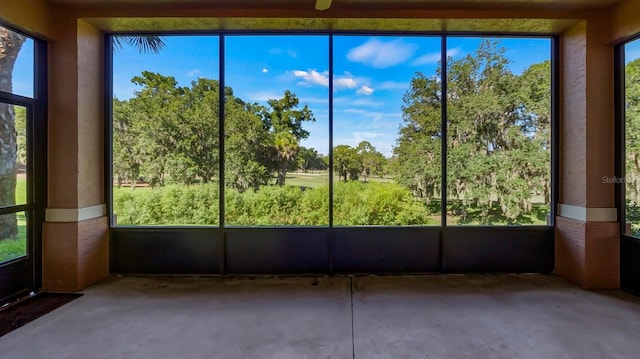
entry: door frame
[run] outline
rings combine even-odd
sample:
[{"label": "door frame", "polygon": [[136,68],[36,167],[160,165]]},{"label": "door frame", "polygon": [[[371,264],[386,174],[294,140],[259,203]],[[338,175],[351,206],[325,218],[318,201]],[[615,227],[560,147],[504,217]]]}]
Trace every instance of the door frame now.
[{"label": "door frame", "polygon": [[47,45],[45,41],[0,23],[4,27],[22,34],[33,40],[34,52],[34,89],[33,98],[8,93],[0,92],[0,102],[26,107],[26,118],[27,144],[27,204],[0,208],[0,214],[24,212],[27,218],[27,251],[26,256],[14,259],[0,264],[0,305],[7,303],[31,293],[38,293],[42,287],[42,226],[44,222],[47,194]]}]

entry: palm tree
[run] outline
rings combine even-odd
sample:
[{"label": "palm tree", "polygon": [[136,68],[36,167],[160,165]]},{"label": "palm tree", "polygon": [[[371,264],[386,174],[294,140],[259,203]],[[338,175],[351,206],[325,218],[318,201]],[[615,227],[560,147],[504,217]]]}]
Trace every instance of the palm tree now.
[{"label": "palm tree", "polygon": [[299,149],[299,144],[297,139],[291,133],[284,131],[275,134],[274,145],[275,152],[272,158],[276,165],[277,175],[276,184],[279,186],[284,186],[286,179],[286,174],[292,163],[294,163],[296,157]]},{"label": "palm tree", "polygon": [[[18,167],[17,156],[17,136],[15,122],[14,106],[6,103],[0,103],[0,206],[6,206],[15,205],[16,180]],[[0,26],[0,92],[12,93],[13,73],[16,60],[27,37],[4,27]],[[136,48],[140,53],[157,53],[166,46],[163,38],[155,35],[142,35],[138,36],[113,36],[113,49],[119,49],[126,43]],[[16,214],[0,215],[0,240],[15,237],[18,233]]]},{"label": "palm tree", "polygon": [[166,45],[163,38],[157,35],[153,35],[143,34],[145,35],[128,36],[113,36],[113,49],[116,50],[123,48],[123,44],[127,44],[137,49],[141,53],[159,53]]}]

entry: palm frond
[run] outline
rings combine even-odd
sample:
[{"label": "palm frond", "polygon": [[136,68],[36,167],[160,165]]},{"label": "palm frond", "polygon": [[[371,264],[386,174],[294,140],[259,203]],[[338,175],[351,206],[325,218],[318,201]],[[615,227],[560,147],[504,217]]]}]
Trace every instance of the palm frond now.
[{"label": "palm frond", "polygon": [[113,36],[113,47],[117,50],[122,48],[125,43],[135,48],[142,53],[152,53],[156,54],[160,52],[166,45],[163,37],[155,35],[138,35],[134,36],[129,35],[125,36]]}]

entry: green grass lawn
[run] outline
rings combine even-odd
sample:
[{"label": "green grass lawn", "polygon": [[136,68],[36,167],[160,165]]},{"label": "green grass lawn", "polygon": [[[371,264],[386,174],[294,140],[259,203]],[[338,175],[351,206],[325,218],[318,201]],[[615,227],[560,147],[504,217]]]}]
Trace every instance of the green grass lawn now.
[{"label": "green grass lawn", "polygon": [[[11,238],[3,240],[0,240],[0,263],[26,255],[27,252],[26,247],[26,217],[24,212],[16,213],[18,225],[18,234],[15,238]],[[16,204],[27,204],[26,178],[18,178],[16,186],[16,195],[15,193]]]},{"label": "green grass lawn", "polygon": [[27,193],[26,189],[27,187],[26,182],[27,182],[26,178],[19,178],[17,179],[16,190],[16,204],[26,204],[27,202]]},{"label": "green grass lawn", "polygon": [[[329,177],[328,172],[315,173],[288,172],[286,179],[286,184],[289,185],[302,187],[309,188],[316,188],[328,184]],[[382,183],[393,182],[393,179],[383,178],[371,177],[366,180],[369,182],[380,182]],[[341,180],[338,176],[334,176],[334,184]],[[364,179],[359,179],[362,181]]]},{"label": "green grass lawn", "polygon": [[27,255],[26,244],[26,237],[27,239],[26,230],[26,217],[24,212],[17,213],[18,231],[18,235],[14,238],[5,239],[0,241],[0,263],[17,258],[23,256]]},{"label": "green grass lawn", "polygon": [[320,173],[316,174],[312,173],[288,173],[286,180],[287,185],[297,186],[307,188],[315,188],[323,186],[328,184],[329,180],[328,173]]}]

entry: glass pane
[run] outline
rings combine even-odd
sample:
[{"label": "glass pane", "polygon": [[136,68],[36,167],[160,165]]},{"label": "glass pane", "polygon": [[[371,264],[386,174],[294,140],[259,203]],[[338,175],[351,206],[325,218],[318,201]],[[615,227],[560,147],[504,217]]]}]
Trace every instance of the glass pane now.
[{"label": "glass pane", "polygon": [[27,224],[26,216],[25,212],[18,212],[20,213],[15,213],[0,215],[0,263],[28,255],[27,254],[27,236],[26,232]]},{"label": "glass pane", "polygon": [[114,222],[119,225],[215,225],[219,223],[219,159],[218,155],[219,117],[219,38],[210,36],[164,36],[160,38],[166,44],[156,53],[131,45],[158,37],[119,37],[114,51],[113,74],[113,176],[114,180],[113,201]]},{"label": "glass pane", "polygon": [[27,166],[26,139],[26,108],[21,106],[0,103],[0,128],[9,129],[0,133],[0,207],[27,204],[27,185],[26,170]]},{"label": "glass pane", "polygon": [[625,169],[626,209],[625,213],[626,233],[637,236],[640,236],[640,40],[637,40],[625,45],[625,100],[626,104],[625,115],[625,151],[626,155],[625,162]]},{"label": "glass pane", "polygon": [[440,225],[441,143],[441,118],[440,79],[441,39],[437,37],[403,37],[337,36],[334,41],[334,225],[339,226],[366,225]]},{"label": "glass pane", "polygon": [[0,27],[0,66],[0,91],[11,93],[28,97],[33,97],[34,85],[34,43],[32,39],[1,26]]},{"label": "glass pane", "polygon": [[512,38],[493,39],[483,38],[448,37],[448,75],[447,202],[447,224],[452,225],[545,225],[550,212],[551,128],[551,90],[550,39]]},{"label": "glass pane", "polygon": [[230,36],[225,39],[226,102],[225,111],[225,224],[230,225],[313,226],[328,225],[329,217],[328,155],[329,151],[328,112],[329,97],[328,58],[328,36]]}]

